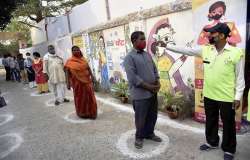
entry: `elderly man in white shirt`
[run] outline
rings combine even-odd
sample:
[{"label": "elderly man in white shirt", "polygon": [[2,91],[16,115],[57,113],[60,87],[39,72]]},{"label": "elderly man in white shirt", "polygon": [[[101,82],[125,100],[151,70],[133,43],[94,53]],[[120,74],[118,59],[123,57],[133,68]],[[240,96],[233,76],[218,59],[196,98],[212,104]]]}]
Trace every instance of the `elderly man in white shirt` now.
[{"label": "elderly man in white shirt", "polygon": [[49,84],[53,91],[55,96],[55,105],[59,105],[61,103],[65,102],[69,102],[69,100],[65,98],[66,84],[66,79],[64,70],[64,66],[63,59],[56,55],[54,46],[53,45],[49,45],[48,48],[48,53],[44,57],[44,62],[43,71],[49,82]]}]

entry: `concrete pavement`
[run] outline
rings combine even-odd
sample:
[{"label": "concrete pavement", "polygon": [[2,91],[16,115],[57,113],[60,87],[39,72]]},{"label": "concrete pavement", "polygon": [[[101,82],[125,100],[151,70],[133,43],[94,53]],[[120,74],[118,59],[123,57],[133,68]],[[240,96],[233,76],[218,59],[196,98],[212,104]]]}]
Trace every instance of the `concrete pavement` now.
[{"label": "concrete pavement", "polygon": [[[204,129],[203,124],[196,123],[191,120],[177,121],[169,120],[167,116],[161,115],[156,127],[157,133],[165,139],[162,143],[154,143],[150,141],[146,141],[143,150],[138,150],[133,147],[134,130],[134,124],[133,111],[130,105],[121,105],[117,100],[105,95],[97,94],[99,117],[95,120],[82,121],[74,115],[74,107],[73,100],[72,102],[55,107],[48,101],[53,98],[53,95],[39,96],[30,96],[35,91],[26,88],[23,84],[4,81],[2,76],[0,82],[0,87],[8,103],[8,107],[0,108],[0,159],[7,160],[111,160],[143,159],[164,160],[223,160],[223,153],[220,149],[208,152],[201,152],[197,149],[204,140]],[[236,156],[237,160],[250,160],[250,134],[237,136],[238,146]],[[72,98],[72,93],[68,91],[67,96]]]}]

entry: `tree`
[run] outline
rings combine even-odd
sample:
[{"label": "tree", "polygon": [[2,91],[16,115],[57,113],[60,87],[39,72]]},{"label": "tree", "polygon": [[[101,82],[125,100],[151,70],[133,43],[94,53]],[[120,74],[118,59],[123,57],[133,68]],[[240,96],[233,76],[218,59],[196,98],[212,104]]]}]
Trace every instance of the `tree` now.
[{"label": "tree", "polygon": [[4,30],[6,32],[17,32],[21,33],[19,34],[23,36],[19,37],[20,38],[24,40],[29,44],[27,45],[31,44],[31,38],[30,31],[30,27],[24,24],[18,22],[18,20],[14,18],[12,18],[10,23],[8,24]]},{"label": "tree", "polygon": [[1,42],[0,45],[0,57],[4,57],[2,56],[7,53],[7,51],[5,45],[4,46]]},{"label": "tree", "polygon": [[12,17],[12,13],[16,8],[16,6],[22,3],[22,0],[1,0],[0,3],[1,8],[0,11],[0,30],[3,30],[10,21]]},{"label": "tree", "polygon": [[[67,11],[66,10],[75,6],[83,3],[87,1],[88,0],[25,0],[25,3],[22,4],[17,7],[17,9],[14,14],[16,18],[17,17],[22,17],[22,20],[18,21],[20,22],[28,25],[33,27],[34,23],[38,23],[43,19],[46,17],[53,17],[58,15],[63,14]],[[47,5],[42,5],[45,4]]]},{"label": "tree", "polygon": [[0,57],[7,53],[9,53],[13,55],[17,55],[19,50],[19,47],[17,42],[16,41],[12,41],[14,42],[10,42],[9,44],[0,43]]}]

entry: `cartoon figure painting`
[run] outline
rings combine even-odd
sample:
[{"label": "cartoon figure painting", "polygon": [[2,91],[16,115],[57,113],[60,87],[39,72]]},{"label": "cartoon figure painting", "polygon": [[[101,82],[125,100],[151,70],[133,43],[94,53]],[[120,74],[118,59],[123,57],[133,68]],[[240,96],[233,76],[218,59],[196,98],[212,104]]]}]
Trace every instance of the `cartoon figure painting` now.
[{"label": "cartoon figure painting", "polygon": [[169,22],[168,18],[164,18],[156,23],[150,33],[148,40],[148,52],[152,55],[154,60],[158,67],[158,69],[160,73],[160,81],[162,86],[160,91],[163,92],[169,91],[172,92],[182,91],[181,92],[186,95],[190,94],[191,90],[184,82],[179,70],[185,62],[187,58],[187,56],[183,55],[176,59],[169,53],[166,51],[165,47],[170,43],[175,45],[175,42],[173,36],[175,33],[174,29],[171,26]]},{"label": "cartoon figure painting", "polygon": [[[225,16],[226,10],[226,6],[225,2],[221,1],[218,1],[214,3],[209,7],[208,19],[210,23],[204,26],[204,28],[209,28],[214,26],[217,24],[222,22],[227,23],[227,24],[231,30],[231,35],[228,39],[229,44],[233,45],[234,46],[239,43],[241,42],[241,37],[238,31],[234,22],[227,22]],[[208,37],[208,33],[202,30],[198,39],[198,44],[201,45],[208,44],[209,42]]]},{"label": "cartoon figure painting", "polygon": [[108,70],[106,57],[105,44],[103,36],[100,36],[99,39],[99,48],[98,48],[99,62],[98,72],[99,72],[101,76],[101,86],[103,89],[107,91],[109,88],[109,83]]},{"label": "cartoon figure painting", "polygon": [[110,85],[123,81],[121,80],[126,79],[126,74],[124,70],[123,64],[124,58],[126,55],[126,46],[125,33],[124,26],[121,26],[117,27],[105,30],[103,32],[104,37],[106,46],[107,60],[108,67],[109,73],[109,83],[112,84]]},{"label": "cartoon figure painting", "polygon": [[92,69],[97,81],[100,83],[101,87],[104,91],[108,91],[109,89],[109,85],[108,70],[106,56],[106,52],[104,39],[102,33],[103,32],[94,32],[89,34],[90,42],[91,57],[93,65],[93,69]]}]

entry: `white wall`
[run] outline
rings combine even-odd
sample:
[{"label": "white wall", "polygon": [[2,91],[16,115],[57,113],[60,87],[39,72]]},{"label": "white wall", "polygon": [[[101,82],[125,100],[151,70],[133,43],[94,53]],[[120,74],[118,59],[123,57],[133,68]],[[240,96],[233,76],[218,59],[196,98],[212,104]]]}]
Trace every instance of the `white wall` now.
[{"label": "white wall", "polygon": [[94,27],[94,26],[106,21],[107,19],[106,11],[105,0],[90,0],[85,3],[74,8],[73,9],[70,15],[70,21],[71,25],[72,33],[78,32],[78,31],[86,29],[90,27]]},{"label": "white wall", "polygon": [[111,19],[118,18],[116,17],[124,16],[130,13],[135,12],[140,10],[140,8],[144,9],[148,9],[153,8],[157,6],[159,6],[170,2],[174,2],[176,0],[109,0],[109,5],[110,9]]},{"label": "white wall", "polygon": [[48,37],[49,41],[52,41],[56,39],[64,36],[68,34],[69,34],[69,32],[67,18],[66,16],[61,16],[57,17],[53,17],[47,18],[48,27],[47,25]]},{"label": "white wall", "polygon": [[[71,29],[72,33],[75,33],[88,28],[90,27],[94,27],[94,26],[106,21],[107,20],[106,9],[105,0],[90,0],[85,3],[81,5],[74,7],[69,16],[71,25]],[[65,16],[58,16],[60,17],[52,18],[48,18],[48,27],[47,25],[48,33],[48,37],[49,41],[53,41],[57,38],[63,37],[69,33],[68,26],[67,17]],[[44,20],[37,24],[37,26],[42,29],[31,28],[31,36],[33,45],[35,45],[46,41],[45,22],[45,20]]]},{"label": "white wall", "polygon": [[56,40],[55,44],[56,54],[62,58],[63,58],[64,62],[66,62],[66,61],[70,56],[71,58],[71,51],[72,43],[71,36],[66,36],[62,38]]},{"label": "white wall", "polygon": [[45,26],[45,21],[43,20],[35,26],[39,27],[37,28],[34,27],[30,29],[31,33],[32,44],[35,45],[43,42],[46,41],[46,37]]},{"label": "white wall", "polygon": [[[81,5],[74,7],[69,15],[72,33],[76,33],[78,32],[105,22],[107,21],[106,5],[105,0],[90,0],[85,3]],[[170,2],[174,2],[176,0],[109,0],[109,5],[110,9],[111,19],[127,15],[128,14],[140,10],[140,8],[147,9],[162,5]],[[69,33],[68,29],[67,18],[66,16],[61,16],[54,18],[48,18],[48,27],[47,25],[48,33],[48,37],[49,41],[54,40],[59,37],[65,36]],[[32,44],[38,44],[46,41],[45,22],[44,20],[37,25],[43,30],[39,30],[34,28],[31,29]]]},{"label": "white wall", "polygon": [[53,43],[44,42],[36,45],[31,46],[33,47],[23,49],[19,49],[19,52],[25,56],[26,53],[28,52],[32,54],[34,53],[32,52],[38,52],[42,55],[41,56],[45,55],[48,51],[48,49],[47,49],[49,44],[55,44]]}]

